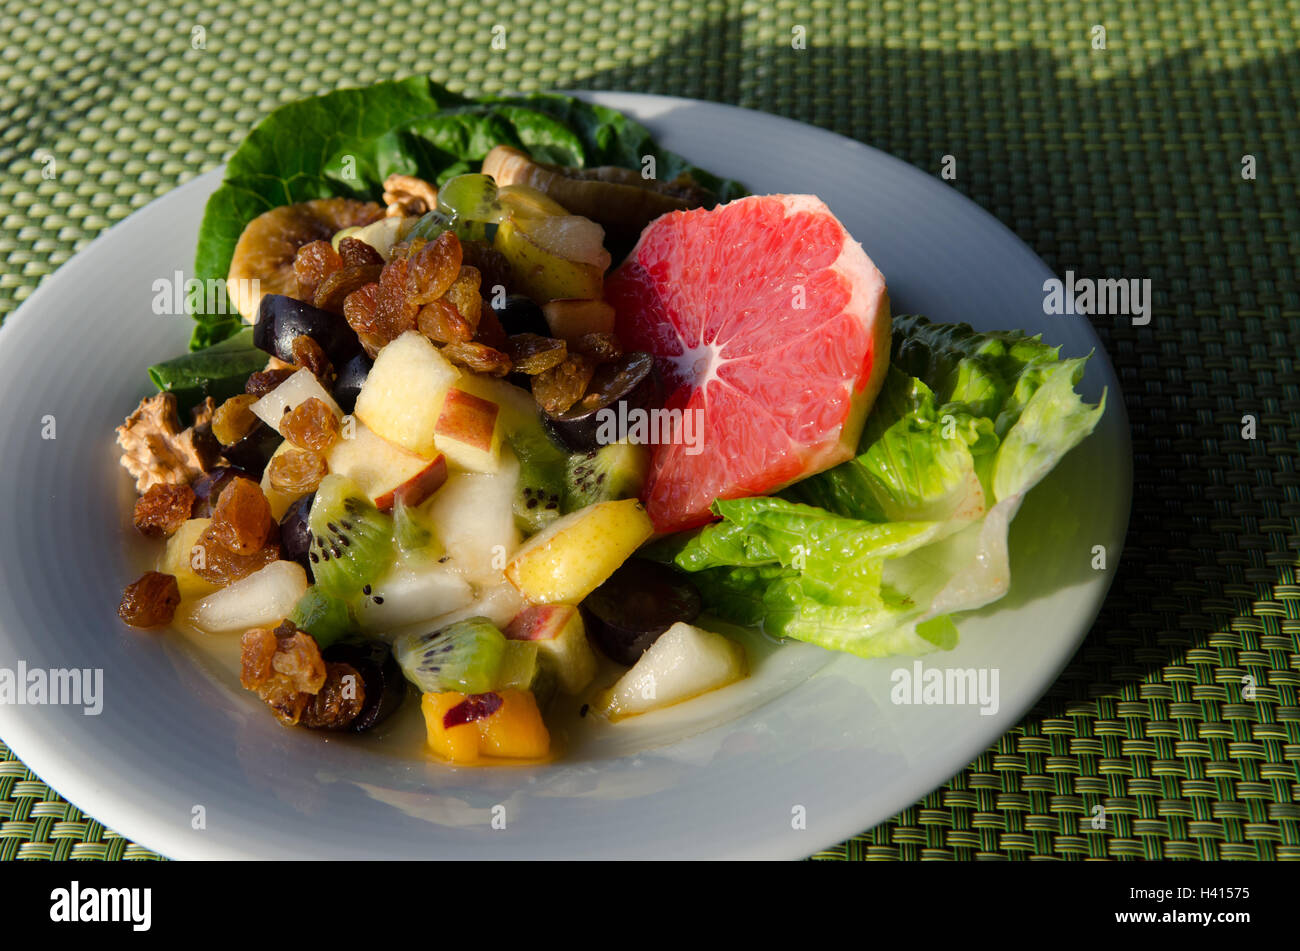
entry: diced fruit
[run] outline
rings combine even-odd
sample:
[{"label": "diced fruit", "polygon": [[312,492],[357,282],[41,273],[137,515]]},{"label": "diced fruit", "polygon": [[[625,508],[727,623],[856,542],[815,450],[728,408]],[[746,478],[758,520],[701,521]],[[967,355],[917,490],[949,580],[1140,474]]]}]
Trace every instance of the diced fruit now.
[{"label": "diced fruit", "polygon": [[466,699],[466,695],[458,692],[424,692],[420,706],[425,720],[428,745],[435,754],[451,763],[462,764],[476,763],[479,758],[480,733],[476,724],[472,722],[448,728],[443,721],[447,713]]},{"label": "diced fruit", "polygon": [[209,526],[211,520],[207,518],[196,518],[185,521],[168,540],[158,565],[158,571],[175,576],[182,600],[189,600],[216,590],[219,586],[195,574],[192,565],[195,546],[200,544],[200,537]]},{"label": "diced fruit", "polygon": [[310,586],[294,607],[288,618],[297,628],[311,634],[322,650],[351,633],[353,624],[346,604],[314,586]]},{"label": "diced fruit", "polygon": [[654,532],[644,508],[636,499],[627,499],[596,504],[564,516],[528,540],[512,557],[505,570],[506,578],[531,602],[576,604],[603,582]]},{"label": "diced fruit", "polygon": [[439,558],[445,554],[445,549],[437,536],[432,520],[424,509],[405,504],[400,498],[394,504],[392,512],[394,523],[394,540],[403,562],[413,566],[422,565]]},{"label": "diced fruit", "polygon": [[415,568],[400,563],[363,589],[360,598],[353,603],[358,624],[364,631],[381,632],[435,618],[469,605],[474,599],[473,589],[462,576],[435,562]]},{"label": "diced fruit", "polygon": [[540,674],[540,666],[539,649],[535,643],[520,641],[508,641],[497,680],[500,689],[513,687],[528,690]]},{"label": "diced fruit", "polygon": [[743,678],[746,674],[746,660],[743,646],[720,635],[679,621],[668,629],[627,673],[610,688],[597,696],[592,705],[595,711],[614,720],[663,708],[720,688]]},{"label": "diced fruit", "polygon": [[649,447],[623,442],[603,446],[594,452],[574,454],[568,458],[566,468],[564,506],[566,511],[574,511],[587,505],[610,500],[637,497],[645,483],[650,458]]},{"label": "diced fruit", "polygon": [[535,643],[541,652],[544,662],[552,667],[562,690],[569,694],[579,694],[591,681],[597,672],[597,660],[588,641],[580,611],[571,605],[558,604],[528,606],[513,619],[505,631],[506,637],[514,641]]},{"label": "diced fruit", "polygon": [[568,210],[538,189],[522,184],[515,184],[497,188],[496,201],[509,212],[514,212],[519,218],[528,218],[550,216],[569,216]]},{"label": "diced fruit", "polygon": [[499,692],[503,703],[496,712],[477,722],[480,738],[479,750],[482,755],[505,758],[532,759],[546,756],[549,751],[550,738],[533,695],[529,692],[517,689],[504,689]]},{"label": "diced fruit", "polygon": [[447,478],[446,458],[440,452],[431,459],[402,448],[380,437],[363,424],[355,423],[350,434],[336,441],[326,456],[330,471],[351,479],[373,502],[380,511],[390,511],[399,497],[409,506],[419,505],[440,488]]},{"label": "diced fruit", "polygon": [[685,577],[668,566],[644,559],[630,559],[585,599],[582,606],[592,641],[604,654],[620,664],[632,666],[656,640],[676,622],[694,622],[702,608],[701,596],[693,584]]},{"label": "diced fruit", "polygon": [[283,435],[281,425],[287,415],[302,403],[313,397],[320,399],[335,415],[342,416],[341,412],[333,399],[310,370],[302,368],[252,405],[251,411],[268,425]]},{"label": "diced fruit", "polygon": [[377,509],[352,481],[332,473],[323,480],[315,495],[307,523],[313,540],[309,558],[317,585],[325,592],[343,600],[349,600],[386,571],[394,558],[391,518]]},{"label": "diced fruit", "polygon": [[272,470],[272,462],[278,458],[290,452],[298,451],[290,442],[284,440],[270,457],[262,474],[260,485],[262,491],[269,504],[272,516],[278,521],[283,518],[293,503],[300,498],[311,493],[309,491],[284,491],[276,488],[271,482]]},{"label": "diced fruit", "polygon": [[495,472],[499,468],[502,431],[499,406],[493,402],[454,386],[447,391],[435,428],[436,447],[460,468],[478,472]]},{"label": "diced fruit", "polygon": [[413,452],[432,458],[436,455],[436,426],[446,392],[461,376],[460,371],[443,357],[432,343],[417,331],[407,331],[382,348],[357,397],[355,415],[378,435]]},{"label": "diced fruit", "polygon": [[519,532],[515,524],[512,508],[519,468],[514,459],[503,456],[501,469],[493,474],[455,472],[427,504],[427,512],[434,524],[437,535],[451,557],[451,563],[475,583],[489,585],[501,582],[506,561],[519,544]]},{"label": "diced fruit", "polygon": [[543,305],[543,311],[552,336],[569,341],[574,341],[588,333],[612,333],[615,325],[615,310],[602,299],[551,299]]},{"label": "diced fruit", "polygon": [[[483,697],[456,692],[425,692],[420,706],[425,720],[428,746],[437,756],[454,764],[474,764],[484,757],[516,759],[536,759],[548,755],[551,741],[532,693],[517,689],[504,689]],[[466,716],[477,717],[464,722]]]},{"label": "diced fruit", "polygon": [[394,653],[407,678],[425,692],[457,690],[472,694],[488,692],[496,687],[507,642],[503,634],[486,618],[472,617],[429,633],[400,635],[393,643]]},{"label": "diced fruit", "polygon": [[597,299],[602,298],[604,266],[566,259],[561,255],[547,248],[524,230],[521,224],[534,219],[518,219],[511,217],[500,223],[494,239],[494,247],[507,259],[516,285],[524,293],[535,301],[543,302],[560,298]]},{"label": "diced fruit", "polygon": [[209,633],[241,631],[254,627],[275,626],[290,613],[307,589],[307,578],[302,566],[294,562],[274,561],[263,568],[205,597],[194,606],[189,618],[194,626]]},{"label": "diced fruit", "polygon": [[390,258],[393,246],[404,239],[419,220],[419,216],[399,216],[386,217],[360,228],[347,229],[348,233],[341,232],[334,237],[336,250],[343,237],[352,237],[365,243],[373,248],[386,260]]}]

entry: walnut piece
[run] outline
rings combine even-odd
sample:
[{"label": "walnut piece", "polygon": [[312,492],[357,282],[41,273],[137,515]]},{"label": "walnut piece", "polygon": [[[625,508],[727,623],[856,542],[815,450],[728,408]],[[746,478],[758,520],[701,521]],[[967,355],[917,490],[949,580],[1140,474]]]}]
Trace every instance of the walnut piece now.
[{"label": "walnut piece", "polygon": [[405,217],[422,215],[435,209],[437,205],[437,188],[425,180],[413,176],[394,174],[387,177],[384,183],[383,201],[387,205],[386,217],[400,216]]},{"label": "walnut piece", "polygon": [[160,483],[187,484],[211,469],[215,461],[209,441],[203,439],[194,426],[181,430],[174,394],[161,393],[142,400],[138,407],[117,430],[117,442],[122,450],[121,463],[136,480],[137,493],[143,494],[151,487]]}]

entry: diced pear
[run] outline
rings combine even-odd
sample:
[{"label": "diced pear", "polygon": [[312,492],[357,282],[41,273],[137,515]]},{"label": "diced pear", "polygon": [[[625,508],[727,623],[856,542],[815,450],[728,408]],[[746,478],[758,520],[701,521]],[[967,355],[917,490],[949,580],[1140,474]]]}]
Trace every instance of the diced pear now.
[{"label": "diced pear", "polygon": [[336,251],[343,237],[352,237],[369,245],[386,260],[390,259],[393,246],[404,239],[419,220],[419,216],[394,216],[382,218],[369,225],[345,229],[335,235],[332,242]]},{"label": "diced pear", "polygon": [[642,544],[653,535],[653,526],[644,508],[636,498],[592,504],[557,520],[533,536],[517,550],[505,569],[506,577],[528,601],[535,603],[559,603],[576,604],[602,583]]},{"label": "diced pear", "polygon": [[471,603],[475,597],[472,587],[462,576],[440,565],[434,564],[417,569],[399,565],[371,584],[371,594],[361,598],[355,605],[355,617],[362,630],[370,632],[384,631],[447,614]]},{"label": "diced pear", "polygon": [[278,560],[204,598],[195,604],[190,619],[194,626],[209,633],[243,631],[253,627],[276,626],[289,615],[308,587],[305,570],[299,563]]},{"label": "diced pear", "polygon": [[731,684],[746,676],[746,658],[743,646],[722,636],[683,622],[677,622],[660,636],[633,666],[611,687],[597,695],[592,705],[595,711],[613,720],[664,708]]},{"label": "diced pear", "polygon": [[513,515],[513,504],[519,468],[513,456],[503,456],[501,468],[494,474],[452,472],[445,485],[433,496],[425,510],[433,523],[436,535],[451,556],[451,564],[478,585],[504,584],[503,571],[507,560],[519,545],[520,537]]},{"label": "diced pear", "polygon": [[261,398],[250,407],[253,413],[278,432],[284,415],[309,398],[314,397],[321,400],[341,419],[342,412],[333,399],[310,370],[304,368],[286,379],[281,384]]},{"label": "diced pear", "polygon": [[356,400],[355,415],[379,436],[413,452],[432,459],[437,453],[435,429],[446,393],[461,375],[460,371],[442,356],[432,342],[415,330],[404,333],[381,349]]},{"label": "diced pear", "polygon": [[210,518],[196,518],[185,521],[167,541],[157,571],[173,575],[176,579],[182,600],[188,600],[205,595],[217,590],[219,586],[197,575],[193,569],[194,548],[199,544],[199,538],[212,522]]},{"label": "diced pear", "polygon": [[512,216],[499,224],[493,245],[506,259],[520,291],[537,301],[542,302],[558,298],[600,299],[603,295],[604,268],[598,265],[569,260],[537,243],[520,225]]},{"label": "diced pear", "polygon": [[279,521],[285,514],[294,501],[306,493],[284,492],[278,490],[271,485],[270,477],[271,469],[270,461],[287,452],[298,448],[285,439],[276,449],[268,461],[261,480],[260,487],[270,506],[273,518]]}]

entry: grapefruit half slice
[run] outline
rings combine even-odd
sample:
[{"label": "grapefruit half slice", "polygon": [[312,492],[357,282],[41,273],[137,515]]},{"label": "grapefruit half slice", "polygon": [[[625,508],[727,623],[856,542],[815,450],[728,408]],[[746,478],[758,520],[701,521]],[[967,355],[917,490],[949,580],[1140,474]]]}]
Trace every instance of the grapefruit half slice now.
[{"label": "grapefruit half slice", "polygon": [[648,224],[631,254],[606,283],[606,299],[616,309],[618,333],[626,346],[651,353],[665,385],[665,410],[691,412],[694,429],[680,425],[673,440],[652,447],[652,463],[642,498],[658,532],[678,531],[709,522],[714,500],[763,495],[852,457],[866,414],[883,381],[890,347],[889,305],[884,279],[867,255],[820,199],[805,194],[746,197],[713,209],[669,213]]}]

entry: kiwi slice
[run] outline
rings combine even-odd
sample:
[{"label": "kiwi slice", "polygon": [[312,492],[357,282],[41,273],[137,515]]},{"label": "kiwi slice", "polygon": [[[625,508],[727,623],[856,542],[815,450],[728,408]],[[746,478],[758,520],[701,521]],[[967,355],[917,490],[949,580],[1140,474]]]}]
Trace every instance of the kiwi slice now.
[{"label": "kiwi slice", "polygon": [[318,586],[312,584],[297,603],[288,618],[297,628],[311,634],[322,650],[349,635],[354,626],[346,604],[321,590]]},{"label": "kiwi slice", "polygon": [[488,692],[497,688],[509,641],[487,617],[470,617],[430,633],[401,635],[393,644],[394,654],[408,679],[424,692],[455,691],[472,694]]},{"label": "kiwi slice", "polygon": [[604,446],[592,452],[577,453],[569,457],[566,465],[563,509],[566,513],[600,502],[636,497],[644,486],[649,466],[649,450],[644,446],[623,442]]},{"label": "kiwi slice", "polygon": [[329,474],[322,480],[314,498],[308,520],[308,529],[311,536],[308,556],[316,585],[324,593],[345,601],[352,599],[369,583],[384,573],[394,559],[392,517],[379,511],[352,481],[338,474]]},{"label": "kiwi slice", "polygon": [[539,419],[535,419],[528,425],[521,426],[509,435],[508,440],[520,463],[520,472],[513,508],[516,525],[525,535],[535,534],[560,516],[565,486],[565,469],[567,454],[550,439]]},{"label": "kiwi slice", "polygon": [[392,515],[394,530],[394,541],[402,557],[409,563],[435,560],[446,554],[445,549],[436,535],[434,523],[426,511],[418,507],[413,507],[398,499],[394,505]]}]

